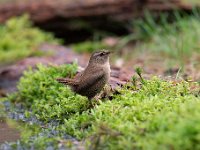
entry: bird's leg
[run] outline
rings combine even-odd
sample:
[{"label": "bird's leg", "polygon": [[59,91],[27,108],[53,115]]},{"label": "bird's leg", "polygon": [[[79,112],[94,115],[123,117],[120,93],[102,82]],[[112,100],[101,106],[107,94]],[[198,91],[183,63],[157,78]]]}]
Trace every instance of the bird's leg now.
[{"label": "bird's leg", "polygon": [[109,85],[105,85],[105,86],[102,91],[98,96],[97,94],[98,98],[97,96],[98,99],[102,98],[106,98],[109,97],[110,93],[112,93],[112,87]]},{"label": "bird's leg", "polygon": [[92,98],[87,99],[89,100],[89,104],[88,109],[91,109],[95,107],[95,102],[94,104]]},{"label": "bird's leg", "polygon": [[97,103],[99,99],[101,99],[103,92],[100,92],[100,93],[96,95],[93,99],[94,99]]}]

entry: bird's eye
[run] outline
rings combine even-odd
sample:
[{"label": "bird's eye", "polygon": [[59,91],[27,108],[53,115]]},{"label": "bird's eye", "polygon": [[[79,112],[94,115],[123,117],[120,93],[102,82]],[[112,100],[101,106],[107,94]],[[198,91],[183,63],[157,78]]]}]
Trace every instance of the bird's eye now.
[{"label": "bird's eye", "polygon": [[100,53],[100,57],[101,56],[105,55],[105,52]]}]

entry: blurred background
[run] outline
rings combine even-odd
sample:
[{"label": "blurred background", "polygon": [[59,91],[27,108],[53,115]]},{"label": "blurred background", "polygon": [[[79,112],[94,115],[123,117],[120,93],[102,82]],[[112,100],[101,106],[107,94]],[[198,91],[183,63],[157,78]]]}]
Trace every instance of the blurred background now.
[{"label": "blurred background", "polygon": [[103,49],[108,49],[115,52],[111,58],[112,70],[112,76],[121,81],[128,81],[134,73],[134,68],[139,67],[143,68],[145,77],[148,78],[155,75],[159,75],[165,78],[170,76],[172,80],[175,78],[180,77],[188,81],[200,81],[200,12],[199,8],[200,4],[200,0],[59,0],[55,1],[51,0],[0,0],[0,95],[4,97],[7,92],[15,90],[16,83],[22,74],[22,72],[30,66],[34,67],[39,63],[55,65],[77,61],[81,67],[85,67],[88,59],[91,53],[96,50]]}]

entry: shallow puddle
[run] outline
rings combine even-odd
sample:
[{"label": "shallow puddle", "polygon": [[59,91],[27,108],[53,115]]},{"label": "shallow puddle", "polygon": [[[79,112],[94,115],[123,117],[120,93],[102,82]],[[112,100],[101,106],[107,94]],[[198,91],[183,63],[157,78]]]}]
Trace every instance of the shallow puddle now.
[{"label": "shallow puddle", "polygon": [[6,114],[5,109],[5,108],[2,102],[0,102],[0,144],[7,142],[14,142],[20,139],[20,132],[17,128],[16,123],[17,125],[16,121],[12,120],[7,118],[5,112]]},{"label": "shallow puddle", "polygon": [[9,121],[5,118],[0,118],[0,144],[7,142],[13,142],[18,140],[19,138],[20,140],[20,132],[13,126],[12,125],[11,121]]},{"label": "shallow puddle", "polygon": [[63,150],[67,148],[68,149],[75,149],[84,150],[84,147],[82,142],[77,140],[69,135],[66,134],[59,131],[55,130],[58,124],[55,122],[45,124],[36,119],[34,116],[28,117],[30,118],[25,117],[24,110],[25,112],[24,108],[20,105],[16,105],[13,109],[10,102],[6,101],[2,102],[0,100],[0,150],[24,149],[54,149]]}]

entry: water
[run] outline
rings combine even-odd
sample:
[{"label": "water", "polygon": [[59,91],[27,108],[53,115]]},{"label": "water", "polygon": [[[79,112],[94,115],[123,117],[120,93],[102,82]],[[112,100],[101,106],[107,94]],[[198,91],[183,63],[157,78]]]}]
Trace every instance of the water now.
[{"label": "water", "polygon": [[[0,150],[9,150],[16,149],[20,150],[33,149],[41,149],[41,146],[43,146],[42,150],[43,149],[53,150],[56,149],[62,150],[67,149],[72,149],[83,150],[84,148],[83,143],[77,140],[69,135],[60,132],[55,129],[55,128],[58,124],[59,123],[53,121],[48,123],[44,123],[36,119],[38,118],[31,116],[28,119],[25,115],[25,109],[20,104],[16,105],[13,107],[9,101],[3,101],[5,102],[0,102]],[[71,146],[69,148],[66,144],[66,143]],[[54,140],[49,140],[49,139],[53,139]],[[58,138],[59,140],[55,139]]]},{"label": "water", "polygon": [[5,118],[0,118],[0,144],[7,142],[13,142],[18,140],[19,138],[20,140],[20,134],[19,130],[18,130],[12,125],[11,121],[9,121]]},{"label": "water", "polygon": [[3,102],[0,102],[0,149],[8,149],[3,146],[4,144],[2,143],[6,143],[15,142],[20,139],[20,132],[17,128],[16,123],[17,122],[13,120],[8,118],[6,112],[9,109],[5,109],[7,108],[5,107]]}]

